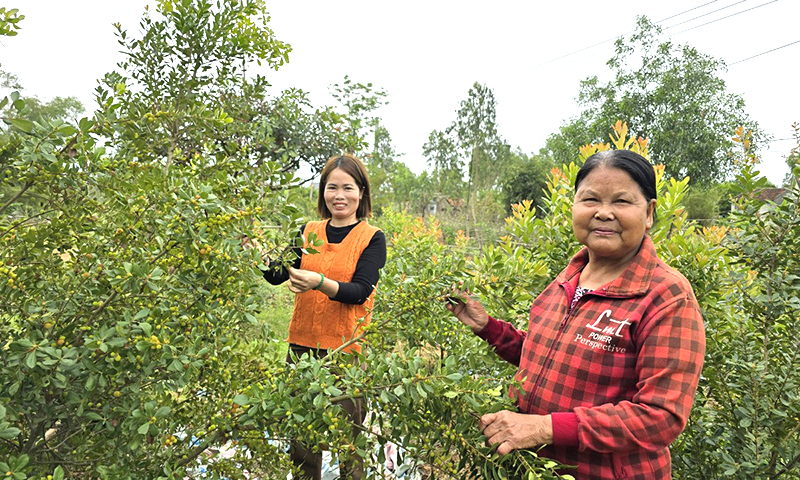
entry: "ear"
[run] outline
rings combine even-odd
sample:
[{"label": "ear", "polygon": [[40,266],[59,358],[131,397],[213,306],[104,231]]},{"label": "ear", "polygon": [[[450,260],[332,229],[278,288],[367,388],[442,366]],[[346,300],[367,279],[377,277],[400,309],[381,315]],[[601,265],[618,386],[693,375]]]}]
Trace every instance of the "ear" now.
[{"label": "ear", "polygon": [[656,199],[651,199],[647,207],[647,211],[646,228],[647,232],[653,226],[654,220],[654,214],[656,209],[657,201]]}]

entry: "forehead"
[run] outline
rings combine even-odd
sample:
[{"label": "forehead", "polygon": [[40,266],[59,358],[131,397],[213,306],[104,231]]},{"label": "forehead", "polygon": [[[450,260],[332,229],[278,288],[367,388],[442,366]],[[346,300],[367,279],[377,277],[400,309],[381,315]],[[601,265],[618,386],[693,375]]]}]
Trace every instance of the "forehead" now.
[{"label": "forehead", "polygon": [[325,183],[342,184],[356,184],[355,179],[348,173],[344,170],[340,168],[335,169],[331,170]]},{"label": "forehead", "polygon": [[635,195],[643,195],[640,187],[626,171],[618,168],[606,166],[598,166],[585,176],[577,190],[578,193],[589,190],[594,192],[609,193],[617,193],[628,192]]}]

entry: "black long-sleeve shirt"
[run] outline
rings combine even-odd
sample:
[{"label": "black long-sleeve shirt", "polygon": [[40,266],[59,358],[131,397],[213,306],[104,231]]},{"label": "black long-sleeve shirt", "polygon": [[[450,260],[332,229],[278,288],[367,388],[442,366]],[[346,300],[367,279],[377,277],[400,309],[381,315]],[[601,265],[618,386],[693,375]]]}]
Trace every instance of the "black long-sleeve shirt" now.
[{"label": "black long-sleeve shirt", "polygon": [[[348,282],[339,281],[339,290],[332,300],[350,304],[363,304],[372,292],[379,279],[379,271],[386,263],[386,240],[383,231],[377,231],[359,258],[352,279]],[[278,285],[289,279],[288,269],[271,262],[268,269],[263,272],[265,280],[274,285]],[[326,226],[326,234],[329,244],[340,244],[358,223],[343,227],[334,227],[328,222]],[[297,257],[292,267],[300,269],[302,252],[300,247],[294,247],[293,250]],[[300,229],[301,235],[304,231],[305,225]]]}]

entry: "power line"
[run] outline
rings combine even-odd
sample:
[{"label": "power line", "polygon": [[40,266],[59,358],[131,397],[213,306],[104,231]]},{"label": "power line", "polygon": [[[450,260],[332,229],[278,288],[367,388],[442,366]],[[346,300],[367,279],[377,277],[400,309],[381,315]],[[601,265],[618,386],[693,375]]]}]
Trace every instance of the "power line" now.
[{"label": "power line", "polygon": [[[800,39],[799,41],[792,42],[788,44],[778,47],[772,49],[744,59],[729,64],[729,66],[744,62],[745,61],[758,57],[765,54],[770,53],[795,44],[800,43]],[[785,140],[789,140],[787,139],[782,139]]]},{"label": "power line", "polygon": [[699,18],[713,14],[744,2],[748,0],[740,0],[740,1],[712,11],[692,18],[676,24],[666,28],[663,30],[667,30],[686,23],[690,22]]},{"label": "power line", "polygon": [[743,10],[733,14],[722,17],[700,25],[695,26],[672,35],[678,35],[682,33],[696,29],[731,17],[756,9],[769,4],[777,2],[779,0],[771,0],[755,7]]},{"label": "power line", "polygon": [[[531,68],[536,68],[544,65],[549,64],[570,56],[617,39],[636,31],[637,30],[633,30],[586,47],[580,49],[536,65]],[[760,5],[718,18],[708,22],[683,30],[671,35],[677,35],[718,22],[725,19],[733,17],[778,1],[779,0],[771,0]],[[667,30],[703,17],[718,12],[747,1],[748,0],[741,0],[721,8],[694,17],[669,27],[663,28]],[[716,2],[719,0],[714,0],[658,21],[656,25],[670,19],[674,18]],[[597,54],[593,54],[582,58],[588,58]]]},{"label": "power line", "polygon": [[[676,35],[705,26],[709,25],[728,18],[759,8],[778,1],[779,0],[772,0],[748,9],[747,9],[707,22],[673,34]],[[728,66],[734,65],[757,57],[795,44],[800,43],[800,40],[790,43],[758,54],[729,64]],[[742,0],[735,3],[693,18],[664,29],[667,30],[674,27],[694,20],[725,9],[748,0]],[[561,58],[574,54],[592,47],[588,47],[564,56],[560,57]],[[595,53],[575,61],[579,61],[597,55]],[[681,13],[667,18],[672,18],[686,12]],[[592,45],[594,46],[608,42],[607,41]],[[554,59],[546,64],[558,59]],[[702,6],[709,5],[707,4],[701,5]],[[694,8],[700,8],[699,6]],[[570,64],[575,62],[569,62]]]},{"label": "power line", "polygon": [[[657,23],[662,23],[666,21],[692,11],[703,7],[713,3],[717,3],[715,2],[719,0],[714,0],[690,9],[685,11],[665,18],[656,22]],[[746,0],[741,0],[744,1],[748,1]],[[723,7],[726,8],[728,7]],[[697,18],[699,17],[694,17]]]},{"label": "power line", "polygon": [[[592,48],[609,42],[636,31],[633,30],[597,43],[547,61],[533,66],[534,68],[554,62]],[[657,24],[703,7],[710,4],[715,3],[720,0],[714,0],[706,3],[671,16],[656,22]],[[696,17],[688,21],[690,21],[700,17]],[[741,1],[737,3],[742,3]]]},{"label": "power line", "polygon": [[[725,16],[700,25],[695,26],[672,35],[676,35],[717,22],[718,21],[735,16],[748,11],[756,9],[769,4],[777,2],[779,0],[772,0],[760,5]],[[697,16],[663,29],[665,31],[675,27],[695,20],[726,9],[744,2],[748,0],[741,0],[737,2],[701,15]],[[572,62],[568,62],[566,65],[577,62],[596,55],[601,52],[599,52],[586,56]],[[687,12],[714,2],[709,2],[698,7],[667,18],[673,18]],[[592,47],[587,47],[583,49],[561,57],[562,58],[587,49]],[[595,46],[610,41],[606,40],[607,41],[592,45]],[[655,23],[662,23],[665,20],[663,20]],[[741,62],[748,59],[745,59],[735,63]],[[626,35],[634,31],[623,34]],[[549,62],[555,61],[554,59]],[[783,48],[782,46],[777,48]],[[769,53],[768,51],[763,53]]]}]

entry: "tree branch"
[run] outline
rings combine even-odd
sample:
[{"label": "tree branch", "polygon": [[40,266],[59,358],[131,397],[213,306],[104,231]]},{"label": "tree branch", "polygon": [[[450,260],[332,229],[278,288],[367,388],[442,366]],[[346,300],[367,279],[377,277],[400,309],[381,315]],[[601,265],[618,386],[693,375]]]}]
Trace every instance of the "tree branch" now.
[{"label": "tree branch", "polygon": [[12,204],[17,200],[34,184],[32,181],[28,181],[22,189],[18,193],[8,200],[5,204],[0,207],[0,215]]}]

